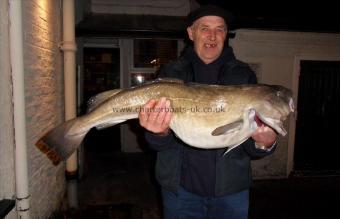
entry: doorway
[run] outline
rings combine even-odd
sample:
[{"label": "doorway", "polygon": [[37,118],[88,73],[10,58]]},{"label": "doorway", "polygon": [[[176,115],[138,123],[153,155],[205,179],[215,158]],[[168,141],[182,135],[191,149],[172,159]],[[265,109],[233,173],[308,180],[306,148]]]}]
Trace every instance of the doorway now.
[{"label": "doorway", "polygon": [[299,91],[298,95],[297,112],[298,110],[296,125],[294,157],[294,167],[295,171],[308,172],[330,173],[340,171],[340,159],[337,157],[340,152],[338,133],[340,118],[338,114],[340,111],[340,61],[318,61],[302,60],[300,63]]},{"label": "doorway", "polygon": [[[101,48],[85,47],[83,50],[84,76],[83,95],[83,103],[87,103],[90,98],[104,91],[120,88],[120,48]],[[103,154],[121,150],[121,141],[120,126],[115,126],[99,130],[93,127],[84,139],[84,148],[87,157],[90,152],[91,153]],[[82,113],[86,113],[86,105],[82,109]]]}]

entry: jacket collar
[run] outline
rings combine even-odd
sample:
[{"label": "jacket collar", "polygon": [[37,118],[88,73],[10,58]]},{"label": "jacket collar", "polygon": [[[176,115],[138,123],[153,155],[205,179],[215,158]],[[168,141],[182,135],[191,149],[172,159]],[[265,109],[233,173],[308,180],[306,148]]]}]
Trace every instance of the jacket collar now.
[{"label": "jacket collar", "polygon": [[[218,76],[218,80],[217,83],[219,84],[223,83],[222,80],[224,72],[226,69],[226,64],[235,60],[235,56],[232,48],[228,46],[225,45],[225,46],[219,58],[213,62],[223,62],[222,66],[221,70],[222,69]],[[193,46],[189,45],[185,50],[183,54],[183,57],[188,63],[189,68],[187,72],[186,82],[190,82],[195,81],[194,75],[193,64],[193,60],[195,57],[199,58],[195,52]]]}]

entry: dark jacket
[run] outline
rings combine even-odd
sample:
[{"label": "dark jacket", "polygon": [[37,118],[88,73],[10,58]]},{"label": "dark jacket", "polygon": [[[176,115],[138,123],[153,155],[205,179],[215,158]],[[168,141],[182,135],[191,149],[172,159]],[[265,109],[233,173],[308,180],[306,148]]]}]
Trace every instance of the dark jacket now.
[{"label": "dark jacket", "polygon": [[[260,158],[272,153],[274,150],[267,152],[256,148],[253,140],[251,138],[225,155],[223,155],[226,149],[218,149],[216,159],[216,169],[215,192],[215,196],[221,196],[241,191],[241,190],[248,189],[251,183],[251,175],[250,160]],[[184,147],[188,147],[172,133],[166,136],[159,136],[150,132],[146,132],[146,139],[150,147],[158,152],[156,166],[156,177],[158,181],[163,188],[176,193],[179,188]],[[217,84],[224,85],[229,85],[257,83],[256,76],[246,63],[236,60],[231,48],[227,47],[224,52],[228,52],[228,60],[223,64],[218,76]],[[186,82],[190,82],[195,81],[192,64],[188,55],[184,55],[177,60],[166,65],[160,72],[159,77],[176,78],[184,80]]]}]

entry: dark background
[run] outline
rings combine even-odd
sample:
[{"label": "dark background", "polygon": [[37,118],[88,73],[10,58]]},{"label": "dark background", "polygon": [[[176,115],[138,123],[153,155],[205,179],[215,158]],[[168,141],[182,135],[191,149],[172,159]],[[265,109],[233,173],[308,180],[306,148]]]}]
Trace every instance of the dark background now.
[{"label": "dark background", "polygon": [[293,1],[285,1],[281,0],[277,1],[266,1],[266,3],[259,1],[244,1],[236,0],[238,1],[212,0],[196,0],[200,4],[215,4],[225,8],[234,14],[235,18],[234,28],[255,28],[260,29],[281,30],[317,32],[340,32],[340,14],[338,8],[335,3],[337,1],[310,1],[307,3],[299,0]]}]

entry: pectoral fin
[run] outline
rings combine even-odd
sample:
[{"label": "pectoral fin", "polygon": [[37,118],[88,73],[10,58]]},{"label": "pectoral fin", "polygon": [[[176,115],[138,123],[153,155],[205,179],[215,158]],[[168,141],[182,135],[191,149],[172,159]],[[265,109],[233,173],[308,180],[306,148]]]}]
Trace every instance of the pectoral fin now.
[{"label": "pectoral fin", "polygon": [[228,153],[235,148],[240,145],[248,139],[246,139],[244,140],[239,143],[228,147],[228,149],[224,152],[223,156],[224,156]]},{"label": "pectoral fin", "polygon": [[244,121],[240,120],[238,121],[224,125],[217,128],[211,133],[214,136],[223,135],[238,131],[242,128],[243,124],[243,122]]}]

